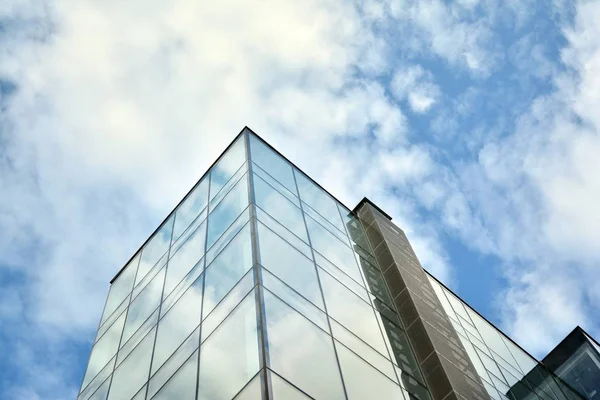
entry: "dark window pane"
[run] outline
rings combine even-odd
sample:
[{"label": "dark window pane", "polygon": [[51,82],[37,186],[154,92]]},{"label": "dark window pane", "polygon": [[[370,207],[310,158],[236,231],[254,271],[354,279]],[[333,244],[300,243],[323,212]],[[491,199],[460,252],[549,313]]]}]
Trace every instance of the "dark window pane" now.
[{"label": "dark window pane", "polygon": [[292,170],[291,165],[258,139],[251,135],[250,137],[251,159],[290,191],[295,194],[296,192],[296,187]]},{"label": "dark window pane", "polygon": [[230,400],[250,379],[259,370],[258,346],[255,303],[254,295],[250,295],[246,298],[213,334],[202,345],[200,351],[200,366],[198,392],[198,398],[208,400]]},{"label": "dark window pane", "polygon": [[317,278],[315,266],[313,262],[274,233],[260,223],[258,223],[258,232],[261,251],[261,264],[288,285],[308,299],[314,304],[323,309],[323,303]]},{"label": "dark window pane", "polygon": [[332,343],[331,337],[322,331],[304,317],[285,304],[267,291],[264,291],[269,351],[272,369],[316,399],[344,399],[344,394]]},{"label": "dark window pane", "polygon": [[215,242],[236,219],[248,205],[248,192],[247,181],[244,176],[215,208],[211,210],[208,219],[208,231],[207,248],[210,248]]}]

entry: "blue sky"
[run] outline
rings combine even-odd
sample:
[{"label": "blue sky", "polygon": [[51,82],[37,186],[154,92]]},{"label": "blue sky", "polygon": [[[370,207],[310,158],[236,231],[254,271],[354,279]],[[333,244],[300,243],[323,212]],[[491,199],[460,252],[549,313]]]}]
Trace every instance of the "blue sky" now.
[{"label": "blue sky", "polygon": [[94,1],[8,0],[0,3],[0,353],[0,397],[8,399],[74,399],[111,278],[245,124],[249,126],[350,207],[366,195],[387,211],[408,235],[424,265],[535,355],[542,356],[577,324],[600,337],[600,170],[597,159],[600,149],[600,1],[470,0],[267,1]]}]

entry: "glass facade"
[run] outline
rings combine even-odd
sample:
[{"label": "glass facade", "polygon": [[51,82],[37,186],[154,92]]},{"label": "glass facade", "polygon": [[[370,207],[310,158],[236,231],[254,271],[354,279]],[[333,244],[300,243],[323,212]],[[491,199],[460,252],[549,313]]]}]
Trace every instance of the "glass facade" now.
[{"label": "glass facade", "polygon": [[[390,290],[388,280],[367,237],[365,223],[249,130],[245,129],[117,276],[113,279],[78,400],[151,399],[270,400],[307,399],[411,399],[422,400],[437,399],[429,386]],[[432,278],[431,282],[492,399],[563,399],[558,382],[548,375],[534,378],[527,377],[539,364]],[[526,385],[532,397],[521,397],[518,385]]]}]

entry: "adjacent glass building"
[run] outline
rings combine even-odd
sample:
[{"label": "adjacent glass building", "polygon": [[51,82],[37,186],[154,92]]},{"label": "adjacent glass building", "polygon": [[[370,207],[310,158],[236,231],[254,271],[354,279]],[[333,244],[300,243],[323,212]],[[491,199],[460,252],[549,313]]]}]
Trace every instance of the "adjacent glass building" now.
[{"label": "adjacent glass building", "polygon": [[246,127],[190,192],[113,279],[77,400],[181,399],[186,400],[290,400],[313,399],[335,400],[550,399],[579,399],[584,397],[519,347],[423,269],[404,234],[382,210],[365,198],[353,210],[349,210]]}]

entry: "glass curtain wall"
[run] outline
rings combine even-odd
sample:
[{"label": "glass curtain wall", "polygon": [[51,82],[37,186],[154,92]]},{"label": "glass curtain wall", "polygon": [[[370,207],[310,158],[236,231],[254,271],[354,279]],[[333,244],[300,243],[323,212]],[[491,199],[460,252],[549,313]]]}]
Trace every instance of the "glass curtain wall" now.
[{"label": "glass curtain wall", "polygon": [[382,276],[360,224],[349,211],[257,137],[245,129],[112,282],[78,400],[205,399],[209,400],[300,399],[431,399]]},{"label": "glass curtain wall", "polygon": [[546,400],[581,399],[579,395],[569,386],[514,343],[433,277],[428,275],[430,281],[444,309],[455,329],[461,342],[468,354],[490,397],[496,400],[535,400],[542,399]]}]

